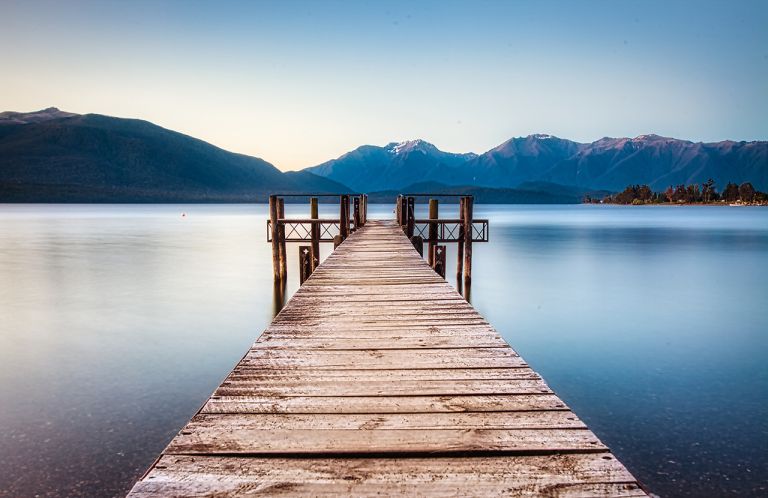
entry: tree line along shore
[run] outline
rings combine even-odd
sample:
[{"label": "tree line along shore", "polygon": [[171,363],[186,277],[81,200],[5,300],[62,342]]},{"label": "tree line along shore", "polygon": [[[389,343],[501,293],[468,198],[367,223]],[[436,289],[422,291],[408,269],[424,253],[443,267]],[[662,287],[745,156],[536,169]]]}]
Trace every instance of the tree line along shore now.
[{"label": "tree line along shore", "polygon": [[710,179],[702,184],[696,184],[671,186],[662,192],[655,192],[647,185],[629,185],[621,192],[600,198],[594,197],[588,194],[584,196],[583,203],[596,204],[646,205],[670,204],[679,205],[695,204],[714,205],[753,205],[768,206],[768,194],[755,189],[751,183],[746,182],[739,185],[729,182],[722,192],[718,192],[714,180]]}]

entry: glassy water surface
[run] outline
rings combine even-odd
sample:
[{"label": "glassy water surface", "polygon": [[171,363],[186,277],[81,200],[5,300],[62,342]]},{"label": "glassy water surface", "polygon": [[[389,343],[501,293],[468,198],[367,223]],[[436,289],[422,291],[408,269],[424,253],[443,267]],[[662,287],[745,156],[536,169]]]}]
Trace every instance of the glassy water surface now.
[{"label": "glassy water surface", "polygon": [[[475,216],[491,219],[491,244],[475,244],[471,301],[651,491],[662,496],[765,496],[768,460],[768,209],[715,207],[479,206]],[[266,205],[0,205],[0,412],[0,496],[122,496],[221,381],[271,319],[274,310],[270,247],[265,241]],[[296,290],[297,247],[289,244],[289,294]],[[391,217],[391,206],[371,206],[371,217]],[[305,216],[306,207],[287,205],[288,216]],[[336,206],[321,206],[321,217],[335,215]],[[453,274],[455,251],[449,247],[449,274]],[[441,207],[442,216],[455,216],[448,207]]]}]

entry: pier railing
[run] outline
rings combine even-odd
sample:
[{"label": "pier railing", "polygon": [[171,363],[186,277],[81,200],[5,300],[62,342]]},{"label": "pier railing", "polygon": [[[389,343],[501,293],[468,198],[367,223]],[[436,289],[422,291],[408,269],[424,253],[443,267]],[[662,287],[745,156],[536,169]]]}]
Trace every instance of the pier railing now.
[{"label": "pier railing", "polygon": [[[365,225],[368,214],[368,196],[364,194],[287,194],[270,196],[270,218],[266,223],[267,239],[272,245],[274,276],[275,282],[284,282],[287,277],[286,243],[310,243],[299,247],[300,284],[304,282],[319,264],[319,243],[333,243],[335,248],[351,234]],[[424,257],[424,245],[427,244],[427,261],[434,270],[444,278],[446,274],[446,243],[457,243],[457,281],[459,288],[464,288],[467,296],[471,280],[472,258],[472,243],[489,241],[489,220],[473,218],[473,197],[455,194],[404,194],[398,196],[395,207],[396,220],[418,252]],[[292,196],[309,198],[310,218],[286,218],[284,211],[284,197]],[[318,197],[338,196],[339,202],[339,218],[322,218],[318,217]],[[439,203],[437,198],[457,198],[459,205],[459,218],[439,218]],[[429,198],[429,214],[427,219],[416,219],[415,214],[416,198]]]},{"label": "pier railing", "polygon": [[[319,237],[318,241],[327,243],[332,242],[341,232],[340,223],[338,219],[278,219],[278,223],[283,225],[285,230],[285,242],[311,242],[313,239],[313,234],[315,230],[319,233]],[[267,241],[272,242],[272,221],[267,219]],[[349,226],[350,233],[354,231],[355,226]]]},{"label": "pier railing", "polygon": [[[284,282],[287,278],[286,242],[309,242],[310,246],[299,246],[300,283],[304,282],[319,264],[319,243],[334,243],[334,248],[343,242],[350,234],[365,225],[367,217],[367,194],[319,194],[315,195],[297,194],[283,194],[269,196],[269,219],[267,223],[267,241],[272,244],[273,270],[275,282]],[[309,219],[286,219],[284,209],[284,197],[309,197],[310,215]],[[327,219],[320,219],[318,215],[318,197],[328,197],[334,196],[339,198],[339,218]]]},{"label": "pier railing", "polygon": [[[397,197],[395,208],[396,219],[418,252],[423,255],[424,251],[423,245],[427,242],[427,261],[437,273],[445,277],[446,266],[445,262],[446,246],[437,243],[457,243],[457,286],[464,289],[465,298],[469,295],[469,288],[471,284],[472,262],[472,242],[489,242],[489,221],[473,219],[473,197],[456,194],[437,194],[421,193],[419,194],[403,194]],[[459,219],[439,219],[439,197],[457,197],[459,202]],[[429,198],[429,212],[428,219],[415,219],[416,198]]]},{"label": "pier railing", "polygon": [[[285,227],[285,242],[308,242],[312,240],[313,227],[317,226],[320,242],[333,242],[335,237],[340,234],[340,224],[338,219],[307,219],[285,218],[277,221]],[[414,235],[421,236],[424,242],[459,242],[463,240],[460,232],[464,221],[457,219],[430,220],[426,219],[415,219],[414,224]],[[489,232],[489,220],[472,220],[472,232],[473,242],[488,242]],[[268,219],[266,223],[267,231],[267,241],[272,242],[272,221]],[[436,238],[430,238],[430,229],[433,224],[437,224]],[[351,223],[350,232],[354,232],[355,228]]]},{"label": "pier railing", "polygon": [[[464,227],[463,220],[455,219],[432,220],[426,219],[414,219],[414,236],[421,236],[424,242],[459,242],[463,241],[462,227]],[[489,221],[486,219],[476,219],[471,222],[472,232],[472,238],[473,242],[489,242]],[[436,238],[432,238],[431,230],[436,224]]]}]

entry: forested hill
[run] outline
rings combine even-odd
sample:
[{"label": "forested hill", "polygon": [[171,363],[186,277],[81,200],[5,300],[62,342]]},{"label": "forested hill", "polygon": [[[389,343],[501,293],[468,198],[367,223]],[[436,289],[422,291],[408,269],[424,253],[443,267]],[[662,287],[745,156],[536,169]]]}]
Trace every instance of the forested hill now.
[{"label": "forested hill", "polygon": [[233,202],[262,200],[271,192],[345,192],[348,188],[331,180],[305,172],[283,173],[266,161],[253,157],[229,152],[202,141],[141,120],[117,118],[94,114],[76,115],[53,108],[33,113],[0,113],[0,202]]}]

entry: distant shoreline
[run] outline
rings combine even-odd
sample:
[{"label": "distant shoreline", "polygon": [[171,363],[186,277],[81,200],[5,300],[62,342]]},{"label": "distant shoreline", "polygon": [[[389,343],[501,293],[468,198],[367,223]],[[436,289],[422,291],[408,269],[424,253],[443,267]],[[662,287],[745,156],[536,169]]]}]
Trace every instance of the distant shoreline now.
[{"label": "distant shoreline", "polygon": [[714,180],[710,179],[702,184],[696,184],[671,186],[662,192],[655,192],[646,184],[629,185],[622,192],[605,196],[601,199],[594,198],[588,194],[583,197],[582,202],[588,204],[639,205],[716,205],[733,207],[750,206],[768,206],[768,194],[757,190],[750,182],[745,182],[739,185],[728,181],[722,193],[718,192]]},{"label": "distant shoreline", "polygon": [[[39,202],[17,201],[6,201],[0,199],[0,205],[13,206],[25,205],[30,206],[59,205],[78,205],[82,206],[89,205],[95,206],[106,205],[140,206],[153,205],[249,205],[268,205],[268,199],[248,201],[186,201],[182,200],[166,201],[101,201],[97,202],[81,201],[45,201]],[[530,203],[520,202],[516,203],[502,202],[476,202],[475,205],[524,206],[583,206],[588,205],[598,207],[615,206],[622,207],[662,207],[666,208],[673,207],[768,207],[768,203],[737,204],[719,203],[663,203],[629,204],[595,202],[589,203],[580,202],[542,203]],[[308,203],[308,195],[306,200],[291,200],[285,199],[285,204],[292,205],[303,205]],[[324,200],[320,198],[319,203],[323,205],[339,205],[337,200]],[[377,201],[369,203],[375,205],[394,205],[394,199],[392,202],[384,201]]]}]

